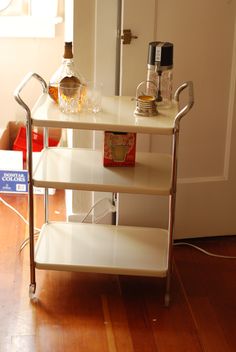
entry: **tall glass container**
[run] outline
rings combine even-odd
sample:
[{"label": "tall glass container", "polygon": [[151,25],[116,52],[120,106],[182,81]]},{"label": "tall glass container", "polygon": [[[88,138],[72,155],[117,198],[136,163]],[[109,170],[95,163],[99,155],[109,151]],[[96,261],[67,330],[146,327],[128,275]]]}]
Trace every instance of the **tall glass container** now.
[{"label": "tall glass container", "polygon": [[[173,44],[168,42],[158,42],[150,42],[149,45],[148,55],[147,72],[147,81],[152,81],[156,84],[157,88],[157,106],[169,107],[171,105],[172,97],[173,72]],[[149,92],[153,95],[153,92]]]}]

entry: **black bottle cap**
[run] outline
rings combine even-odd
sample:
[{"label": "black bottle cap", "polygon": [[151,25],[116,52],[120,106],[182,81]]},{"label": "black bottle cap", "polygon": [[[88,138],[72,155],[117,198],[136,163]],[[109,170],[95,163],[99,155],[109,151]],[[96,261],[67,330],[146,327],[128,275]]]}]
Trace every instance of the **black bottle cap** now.
[{"label": "black bottle cap", "polygon": [[[154,65],[158,62],[160,67],[168,67],[173,66],[173,44],[168,42],[163,42],[158,41],[154,42],[150,42],[149,44],[148,59],[148,64],[150,65]],[[157,57],[157,52],[158,52],[157,48],[161,48],[161,54],[160,61],[158,61]]]},{"label": "black bottle cap", "polygon": [[148,58],[148,62],[146,62],[150,65],[154,65],[153,66],[155,65],[155,61],[156,47],[159,42],[151,42],[149,43]]}]

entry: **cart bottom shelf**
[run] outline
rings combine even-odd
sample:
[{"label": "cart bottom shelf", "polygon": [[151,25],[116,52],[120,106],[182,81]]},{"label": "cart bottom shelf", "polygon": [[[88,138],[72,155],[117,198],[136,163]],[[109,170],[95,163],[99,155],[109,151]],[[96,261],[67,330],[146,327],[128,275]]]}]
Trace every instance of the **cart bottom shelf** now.
[{"label": "cart bottom shelf", "polygon": [[70,222],[51,222],[43,225],[35,250],[35,266],[40,269],[74,271],[117,274],[148,276],[165,277],[167,273],[168,261],[168,231],[163,229],[125,226],[120,226],[96,224],[89,224]]}]

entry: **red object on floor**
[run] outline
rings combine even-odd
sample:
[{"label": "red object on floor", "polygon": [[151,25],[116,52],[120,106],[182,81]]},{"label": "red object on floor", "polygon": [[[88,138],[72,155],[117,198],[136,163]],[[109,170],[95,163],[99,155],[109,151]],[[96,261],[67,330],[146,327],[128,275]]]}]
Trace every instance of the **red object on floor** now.
[{"label": "red object on floor", "polygon": [[[13,150],[19,151],[23,151],[23,159],[25,162],[26,158],[26,154],[27,150],[26,143],[26,127],[20,127],[16,138],[13,144]],[[42,134],[34,132],[32,132],[32,148],[33,152],[39,152],[43,149],[44,143],[43,139],[44,139]],[[56,146],[58,145],[58,141],[52,138],[49,138],[48,143],[50,147]]]}]

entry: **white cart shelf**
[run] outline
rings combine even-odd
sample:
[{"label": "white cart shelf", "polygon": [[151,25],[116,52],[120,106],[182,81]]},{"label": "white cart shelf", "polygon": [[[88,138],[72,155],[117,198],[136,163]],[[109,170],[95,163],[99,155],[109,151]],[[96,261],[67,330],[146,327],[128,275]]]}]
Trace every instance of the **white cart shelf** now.
[{"label": "white cart shelf", "polygon": [[169,135],[173,134],[175,123],[175,118],[178,112],[178,103],[174,101],[171,109],[163,109],[159,111],[158,117],[148,117],[134,116],[135,102],[131,97],[122,97],[118,96],[108,97],[103,97],[102,102],[102,111],[97,114],[83,112],[78,114],[65,114],[59,111],[58,106],[52,102],[48,94],[42,94],[39,98],[35,106],[32,110],[32,122],[33,126],[50,127],[69,128],[91,130],[107,130],[124,132],[132,132],[149,133]]},{"label": "white cart shelf", "polygon": [[171,157],[166,154],[137,153],[135,167],[121,167],[111,168],[103,167],[103,155],[101,151],[97,151],[85,149],[67,148],[47,148],[42,152],[41,157],[33,174],[33,180],[34,186],[49,188],[53,187],[57,189],[71,189],[78,190],[127,193],[132,193],[164,195],[169,195],[171,188]]},{"label": "white cart shelf", "polygon": [[168,235],[167,230],[148,228],[94,224],[72,223],[49,223],[43,226],[40,237],[37,243],[35,253],[35,263],[37,268],[42,269],[46,269],[104,273],[134,275],[140,275],[164,277],[166,276],[168,265]]},{"label": "white cart shelf", "polygon": [[[19,104],[26,110],[27,118],[29,190],[29,220],[31,273],[30,284],[30,293],[34,295],[36,288],[35,269],[66,270],[103,273],[165,277],[167,281],[165,299],[165,305],[169,304],[170,281],[172,262],[172,248],[174,221],[177,174],[177,151],[180,121],[183,116],[190,110],[193,104],[193,91],[192,82],[183,83],[176,92],[171,109],[160,109],[157,117],[140,117],[134,116],[135,102],[131,97],[104,97],[102,101],[102,111],[96,114],[82,112],[75,115],[67,115],[60,112],[58,106],[52,102],[47,93],[47,86],[44,80],[38,75],[30,72],[15,91],[15,97]],[[139,227],[58,222],[50,222],[48,218],[48,204],[47,189],[52,188],[121,193],[169,196],[169,220],[168,229],[163,229]],[[33,171],[32,164],[32,146],[31,133],[33,125],[44,127],[45,135],[47,141],[47,129],[51,127],[92,130],[130,132],[168,135],[172,137],[172,154],[136,153],[136,163],[134,167],[103,167],[103,155],[101,151],[75,148],[48,148],[46,144],[39,161]],[[35,248],[34,247],[34,213],[33,186],[45,187],[45,222]],[[41,82],[44,91],[31,111],[20,97],[20,92],[33,76]],[[179,112],[179,97],[182,90],[189,87],[189,103]]]}]

